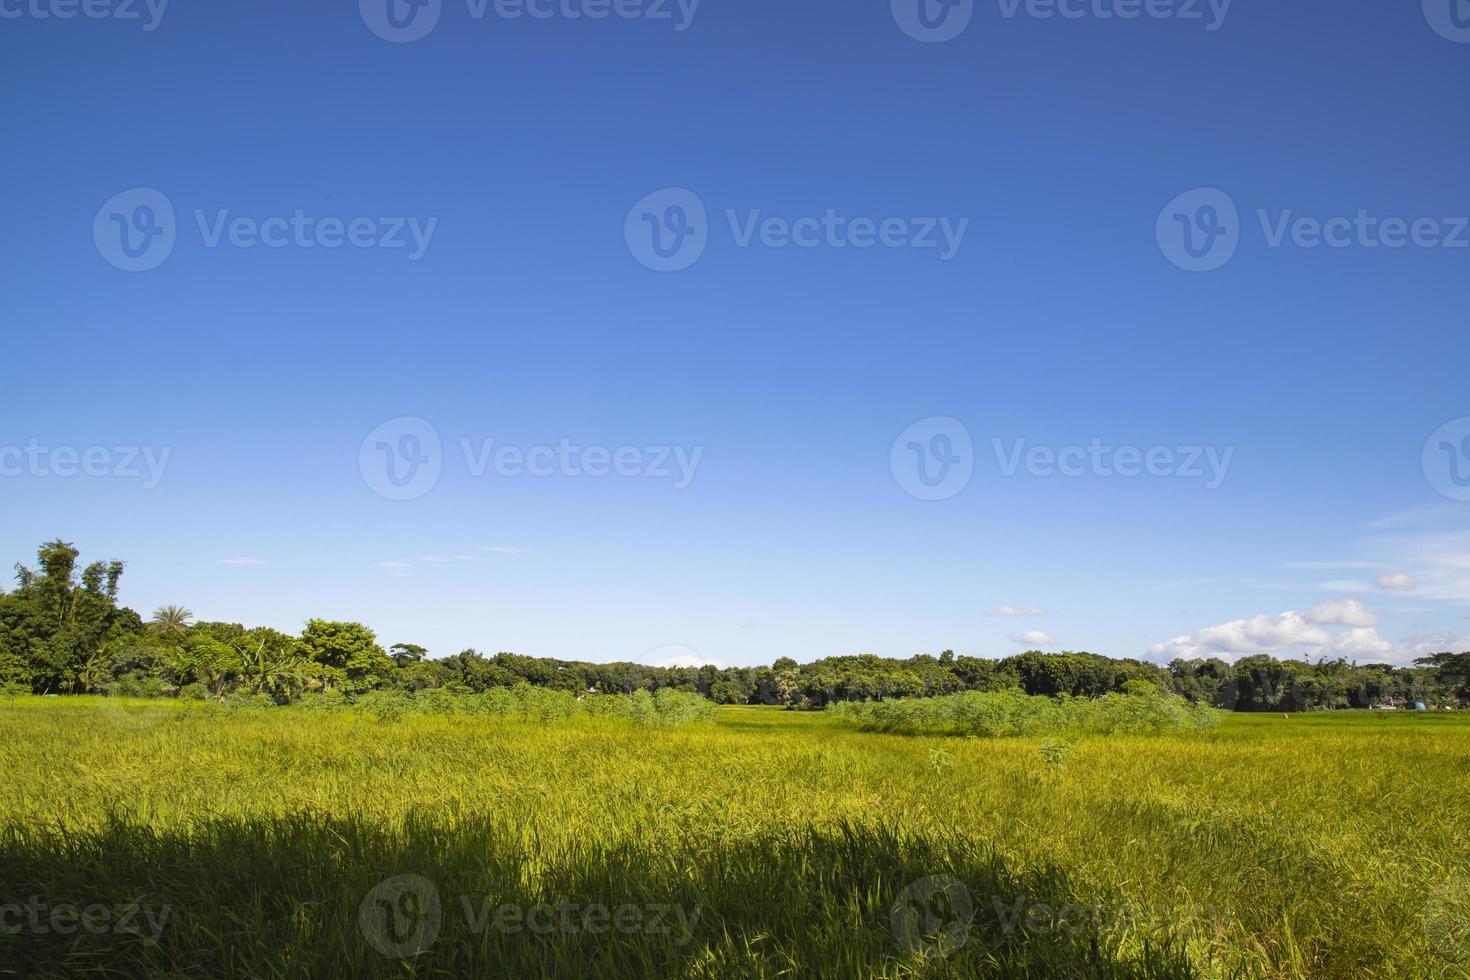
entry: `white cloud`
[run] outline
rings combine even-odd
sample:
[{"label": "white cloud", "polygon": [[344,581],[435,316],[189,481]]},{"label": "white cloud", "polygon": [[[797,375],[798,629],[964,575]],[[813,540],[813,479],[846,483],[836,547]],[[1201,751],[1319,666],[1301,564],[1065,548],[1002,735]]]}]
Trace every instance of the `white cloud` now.
[{"label": "white cloud", "polygon": [[1375,627],[1379,622],[1379,617],[1366,607],[1358,598],[1329,600],[1314,607],[1305,614],[1304,618],[1307,623],[1326,625],[1340,625],[1352,627]]},{"label": "white cloud", "polygon": [[1470,636],[1458,636],[1450,630],[1424,636],[1413,637],[1394,653],[1394,662],[1407,664],[1418,658],[1430,656],[1437,653],[1450,652],[1455,653],[1470,652]]},{"label": "white cloud", "polygon": [[1394,649],[1393,645],[1379,636],[1376,630],[1370,627],[1360,627],[1352,629],[1335,639],[1331,646],[1331,653],[1350,659],[1375,660],[1390,656]]},{"label": "white cloud", "polygon": [[[1237,620],[1203,629],[1149,647],[1148,654],[1157,659],[1220,657],[1229,660],[1252,654],[1266,654],[1283,658],[1305,656],[1310,659],[1334,658],[1408,665],[1417,657],[1448,649],[1461,642],[1470,651],[1470,638],[1456,639],[1453,634],[1444,633],[1396,644],[1377,633],[1378,616],[1357,598],[1328,600],[1303,613],[1292,611]],[[1334,632],[1327,627],[1345,627]]]},{"label": "white cloud", "polygon": [[724,664],[720,662],[701,658],[673,657],[646,664],[649,666],[663,668],[695,668],[708,665],[720,669],[724,669]]},{"label": "white cloud", "polygon": [[1032,605],[1022,607],[1002,606],[992,611],[991,615],[1001,617],[1037,617],[1045,615],[1045,610],[1037,606]]},{"label": "white cloud", "polygon": [[264,566],[266,561],[256,558],[231,558],[219,560],[221,564],[233,566]]},{"label": "white cloud", "polygon": [[1055,638],[1042,631],[1033,630],[1011,635],[1010,639],[1017,644],[1034,648],[1049,647],[1055,644]]},{"label": "white cloud", "polygon": [[692,648],[679,644],[668,644],[647,651],[635,659],[634,662],[657,668],[681,668],[711,666],[722,669],[724,664],[704,657]]},{"label": "white cloud", "polygon": [[1378,576],[1377,581],[1377,588],[1387,591],[1413,591],[1416,587],[1416,582],[1412,575],[1404,573],[1386,573]]},{"label": "white cloud", "polygon": [[1288,611],[1275,616],[1261,615],[1248,619],[1240,619],[1202,629],[1191,634],[1182,635],[1149,648],[1150,655],[1161,658],[1197,658],[1228,654],[1241,655],[1282,651],[1303,645],[1323,646],[1331,642],[1330,634],[1319,626],[1312,625],[1297,611]]}]

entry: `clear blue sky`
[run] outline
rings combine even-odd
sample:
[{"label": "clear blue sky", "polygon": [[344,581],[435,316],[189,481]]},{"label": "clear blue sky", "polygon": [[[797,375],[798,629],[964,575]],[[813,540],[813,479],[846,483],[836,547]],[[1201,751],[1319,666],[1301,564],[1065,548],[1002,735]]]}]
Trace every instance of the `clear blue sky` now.
[{"label": "clear blue sky", "polygon": [[[1447,237],[1470,208],[1465,172],[1470,45],[1432,29],[1420,5],[1235,2],[1217,28],[1179,18],[1039,18],[981,0],[961,35],[923,44],[901,31],[888,0],[704,0],[685,31],[672,19],[507,19],[444,0],[436,28],[411,44],[376,37],[355,3],[168,4],[158,22],[41,18],[58,0],[4,0],[0,28],[5,378],[0,447],[143,447],[171,453],[161,479],[59,474],[52,463],[0,477],[0,557],[28,561],[40,540],[64,536],[90,557],[128,559],[123,599],[143,612],[172,601],[208,618],[297,629],[308,616],[364,620],[389,642],[599,660],[627,659],[675,643],[725,665],[862,652],[1004,655],[1030,645],[1129,656],[1265,652],[1399,660],[1470,639],[1470,504],[1438,491],[1420,455],[1436,428],[1468,415],[1470,248],[1272,245],[1257,216],[1432,218]],[[460,446],[498,444],[702,448],[691,485],[656,477],[474,476]],[[958,252],[946,262],[935,249],[741,246],[725,215],[820,219],[829,209],[846,218],[969,219]],[[1208,446],[1235,450],[1219,487],[1188,477],[1004,474],[991,440],[1010,446]],[[308,217],[436,220],[427,249],[208,246],[194,213],[264,221],[300,210]],[[386,500],[364,479],[358,451],[375,426],[400,416],[428,419],[443,441],[438,482],[416,500]],[[916,500],[889,466],[898,434],[930,416],[958,419],[974,441],[969,484],[943,500]],[[634,203],[664,188],[688,188],[706,209],[704,252],[682,272],[650,271],[624,241]],[[1179,269],[1155,231],[1171,198],[1216,187],[1238,208],[1236,253],[1214,272]],[[113,196],[153,187],[176,209],[174,250],[149,271],[123,272],[103,254]]]}]

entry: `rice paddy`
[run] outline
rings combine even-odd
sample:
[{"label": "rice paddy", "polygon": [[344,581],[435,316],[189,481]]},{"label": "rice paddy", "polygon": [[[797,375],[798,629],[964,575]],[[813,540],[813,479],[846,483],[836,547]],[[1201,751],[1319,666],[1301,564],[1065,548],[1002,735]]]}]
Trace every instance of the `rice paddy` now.
[{"label": "rice paddy", "polygon": [[752,977],[1470,977],[1470,718],[1455,714],[1341,712],[1292,716],[1231,714],[1216,728],[1173,734],[972,738],[869,733],[834,715],[739,706],[673,728],[584,712],[558,720],[462,713],[320,712],[110,699],[22,697],[0,702],[0,974],[20,976],[433,977],[437,976]]}]

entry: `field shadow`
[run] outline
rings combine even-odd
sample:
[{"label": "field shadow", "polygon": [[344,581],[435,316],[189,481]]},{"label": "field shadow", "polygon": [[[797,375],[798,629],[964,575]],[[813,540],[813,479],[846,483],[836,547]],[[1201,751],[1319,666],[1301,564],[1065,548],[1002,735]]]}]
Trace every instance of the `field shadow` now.
[{"label": "field shadow", "polygon": [[1059,868],[1015,871],[988,849],[959,835],[927,839],[876,826],[755,834],[709,833],[699,840],[538,838],[494,817],[449,820],[424,814],[395,827],[307,813],[272,819],[215,819],[184,832],[163,833],[119,819],[92,833],[32,827],[0,830],[0,976],[288,977],[390,976],[583,977],[1189,977],[1195,975],[1169,935],[1150,937],[1128,910],[1078,892]]}]

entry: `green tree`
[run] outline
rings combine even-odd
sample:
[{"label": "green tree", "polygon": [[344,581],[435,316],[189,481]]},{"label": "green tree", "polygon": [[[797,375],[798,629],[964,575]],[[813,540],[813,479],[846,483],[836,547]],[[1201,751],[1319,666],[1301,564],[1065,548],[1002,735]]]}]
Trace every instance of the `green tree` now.
[{"label": "green tree", "polygon": [[375,633],[363,624],[311,619],[296,644],[299,656],[314,666],[313,674],[325,689],[341,688],[351,691],[365,690],[377,685],[391,672],[393,665],[386,653],[377,643]]},{"label": "green tree", "polygon": [[390,647],[391,660],[400,667],[423,661],[427,656],[428,652],[426,648],[416,644],[406,643],[397,643]]},{"label": "green tree", "polygon": [[164,605],[155,610],[152,618],[149,622],[149,628],[156,633],[168,635],[183,633],[187,630],[194,615],[190,610],[176,605]]}]

